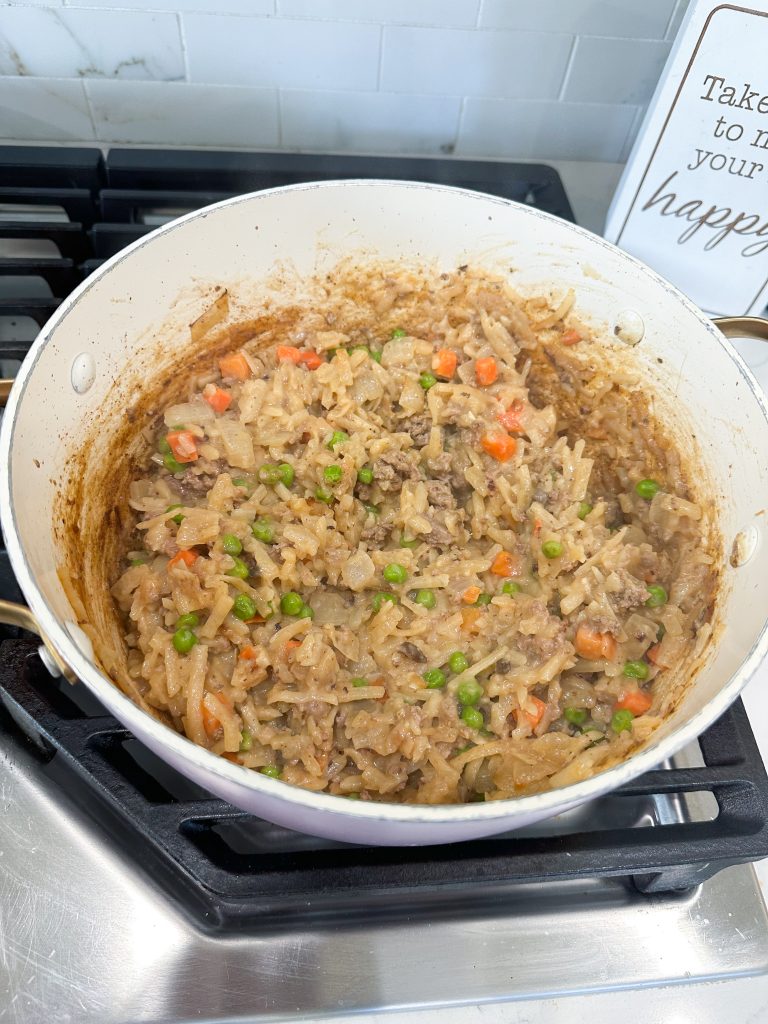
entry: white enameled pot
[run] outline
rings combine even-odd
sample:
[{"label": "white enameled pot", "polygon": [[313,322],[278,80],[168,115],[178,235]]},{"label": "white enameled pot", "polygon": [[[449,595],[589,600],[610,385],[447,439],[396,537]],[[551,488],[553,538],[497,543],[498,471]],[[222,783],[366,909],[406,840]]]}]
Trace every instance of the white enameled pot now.
[{"label": "white enameled pot", "polygon": [[[186,776],[235,805],[289,828],[356,843],[397,845],[442,843],[484,836],[533,823],[612,790],[672,755],[715,721],[738,695],[766,653],[768,598],[765,539],[768,498],[768,412],[758,385],[718,328],[686,298],[645,266],[589,232],[530,208],[497,198],[438,185],[379,181],[344,181],[292,186],[234,198],[171,222],[111,258],[66,299],[36,339],[12,388],[0,435],[0,512],[14,572],[49,647],[134,735]],[[416,806],[355,802],[291,787],[214,756],[162,725],[126,698],[96,664],[59,576],[63,549],[53,521],[61,484],[74,451],[82,448],[93,422],[124,424],[126,395],[173,365],[175,339],[203,294],[223,285],[233,294],[273,272],[278,262],[295,276],[312,275],[354,254],[438,264],[447,269],[466,263],[503,271],[518,288],[575,288],[577,314],[603,331],[607,344],[632,360],[661,407],[668,410],[680,443],[695,453],[720,523],[723,571],[714,625],[716,639],[680,704],[647,745],[622,764],[568,788],[514,800],[453,806]],[[80,510],[84,518],[109,514],[95,498]],[[740,332],[765,334],[765,324],[744,320]],[[90,440],[85,460],[105,457],[99,444]]]}]

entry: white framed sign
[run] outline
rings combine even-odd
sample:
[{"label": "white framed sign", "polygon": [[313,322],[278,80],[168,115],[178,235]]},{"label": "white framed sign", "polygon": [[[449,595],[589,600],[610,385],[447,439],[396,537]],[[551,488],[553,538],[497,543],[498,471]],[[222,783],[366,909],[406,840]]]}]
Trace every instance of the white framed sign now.
[{"label": "white framed sign", "polygon": [[743,6],[692,0],[608,213],[604,236],[650,265],[711,314],[761,313],[768,303],[768,23],[768,1]]}]

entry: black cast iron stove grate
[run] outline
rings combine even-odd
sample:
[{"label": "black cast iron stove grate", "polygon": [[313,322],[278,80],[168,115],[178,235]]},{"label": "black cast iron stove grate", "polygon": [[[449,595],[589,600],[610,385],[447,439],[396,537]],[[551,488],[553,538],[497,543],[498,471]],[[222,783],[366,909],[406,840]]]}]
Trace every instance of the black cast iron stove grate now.
[{"label": "black cast iron stove grate", "polygon": [[[334,921],[391,914],[393,903],[410,915],[424,908],[445,912],[467,899],[497,901],[513,885],[570,879],[621,878],[647,894],[688,889],[728,866],[768,856],[768,779],[740,700],[700,738],[701,762],[688,767],[665,767],[650,772],[602,801],[602,813],[570,817],[554,828],[448,846],[408,849],[354,847],[299,835],[254,818],[199,789],[164,765],[103,710],[85,688],[51,680],[37,657],[35,641],[8,630],[0,632],[0,732],[12,731],[35,752],[54,781],[132,854],[204,926],[215,931],[293,920]],[[104,259],[165,220],[231,194],[300,181],[346,177],[370,177],[441,181],[513,198],[572,220],[572,212],[557,173],[546,166],[438,160],[112,149],[104,158],[99,150],[4,147],[0,153],[0,307],[0,360],[22,359],[39,328],[69,291]],[[4,548],[0,552],[0,597],[20,599]],[[710,806],[708,813],[692,815],[685,809],[691,793]]]}]

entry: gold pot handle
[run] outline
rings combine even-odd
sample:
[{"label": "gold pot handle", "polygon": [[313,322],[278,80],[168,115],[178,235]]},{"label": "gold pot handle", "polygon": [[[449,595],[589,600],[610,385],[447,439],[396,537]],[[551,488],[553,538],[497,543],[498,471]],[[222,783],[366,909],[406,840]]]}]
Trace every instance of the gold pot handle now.
[{"label": "gold pot handle", "polygon": [[752,316],[730,316],[728,317],[713,318],[713,322],[727,338],[745,338],[768,341],[768,319]]},{"label": "gold pot handle", "polygon": [[74,674],[53,648],[43,633],[35,616],[29,608],[23,605],[0,599],[0,623],[16,626],[38,635],[43,642],[37,650],[45,666],[53,676],[63,676],[72,684],[78,680]]},{"label": "gold pot handle", "polygon": [[6,405],[10,392],[13,381],[12,379],[0,379],[0,409]]}]

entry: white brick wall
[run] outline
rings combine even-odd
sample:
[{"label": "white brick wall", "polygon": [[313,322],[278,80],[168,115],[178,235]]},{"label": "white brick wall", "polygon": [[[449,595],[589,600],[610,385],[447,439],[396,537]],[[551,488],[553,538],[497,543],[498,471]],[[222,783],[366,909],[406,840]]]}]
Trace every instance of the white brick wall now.
[{"label": "white brick wall", "polygon": [[369,153],[455,154],[461,156],[617,161],[625,157],[664,63],[687,0],[15,0],[0,4],[0,139],[156,144]]}]

